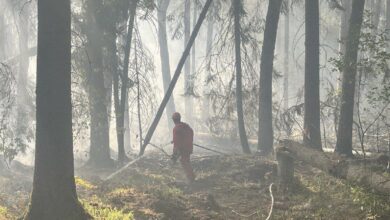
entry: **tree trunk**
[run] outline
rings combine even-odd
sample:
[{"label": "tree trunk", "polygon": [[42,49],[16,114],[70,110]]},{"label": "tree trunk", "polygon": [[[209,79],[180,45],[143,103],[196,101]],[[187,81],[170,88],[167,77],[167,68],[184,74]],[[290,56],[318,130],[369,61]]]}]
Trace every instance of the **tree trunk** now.
[{"label": "tree trunk", "polygon": [[[167,38],[166,21],[166,16],[168,5],[169,7],[170,0],[158,0],[158,9],[157,13],[158,19],[158,28],[160,52],[161,66],[162,75],[163,79],[164,93],[166,92],[168,88],[171,81],[170,65],[170,61],[169,54]],[[173,129],[173,123],[171,119],[172,115],[175,111],[175,106],[174,97],[172,96],[169,100],[166,111],[167,119],[168,124],[170,129]]]},{"label": "tree trunk", "polygon": [[180,59],[177,67],[167,90],[161,103],[154,119],[145,137],[145,139],[140,152],[141,157],[144,153],[146,147],[149,143],[157,126],[170,97],[171,97],[174,88],[180,75],[183,68],[185,62],[190,52],[192,46],[202,24],[206,16],[208,10],[213,0],[207,0],[200,14],[196,25],[193,31],[186,47]]},{"label": "tree trunk", "polygon": [[202,120],[205,121],[209,120],[210,116],[210,110],[211,112],[210,105],[210,99],[208,95],[210,91],[209,86],[209,82],[211,75],[211,51],[213,40],[214,19],[213,17],[214,9],[213,5],[211,5],[210,12],[208,18],[207,32],[206,47],[206,53],[207,65],[205,74],[203,94],[204,94],[204,98],[202,112]]},{"label": "tree trunk", "polygon": [[249,145],[245,128],[242,92],[242,80],[241,57],[241,33],[240,18],[242,13],[243,7],[241,0],[233,0],[234,18],[234,28],[235,50],[235,58],[236,80],[236,93],[237,113],[238,123],[239,135],[241,143],[242,148],[244,153],[249,154],[251,153]]},{"label": "tree trunk", "polygon": [[19,59],[19,67],[17,79],[17,108],[16,127],[16,131],[18,136],[22,141],[19,145],[23,151],[26,146],[25,139],[27,134],[28,124],[26,121],[29,121],[28,114],[28,105],[27,107],[28,99],[28,81],[29,59],[28,49],[29,35],[28,31],[29,29],[29,7],[27,6],[23,10],[18,13],[18,18],[19,26],[18,24],[19,42],[19,50],[20,54]]},{"label": "tree trunk", "polygon": [[363,19],[363,15],[365,0],[354,0],[352,5],[352,9],[350,22],[349,26],[347,46],[346,49],[346,53],[344,57],[344,62],[342,84],[341,104],[340,111],[340,118],[338,126],[337,139],[336,147],[335,152],[349,156],[353,156],[352,151],[352,134],[354,101],[355,87],[355,83],[357,68],[357,59],[359,42],[362,23]]},{"label": "tree trunk", "polygon": [[[191,64],[190,59],[187,59],[185,63],[184,70],[184,80],[185,86],[184,84],[185,111],[185,115],[187,122],[192,122],[193,111],[192,100],[193,90],[192,83],[191,68]],[[191,29],[191,0],[183,0],[185,1],[184,8],[185,6],[184,13],[184,48],[187,45],[190,37]]]},{"label": "tree trunk", "polygon": [[[289,37],[290,29],[289,31],[290,23],[290,10],[288,7],[284,17],[285,18],[284,31],[284,54],[283,58],[284,58],[283,66],[284,72],[284,76],[283,89],[284,89],[283,93],[284,103],[284,108],[286,111],[289,107],[289,74],[290,76],[289,69],[289,55],[290,57],[289,48]],[[290,5],[290,1],[286,0],[286,3],[289,8]]]},{"label": "tree trunk", "polygon": [[[390,0],[387,0],[386,3],[386,33],[387,39],[390,39]],[[384,81],[384,82],[388,82],[390,79],[390,66],[388,63],[387,68],[385,72]],[[388,40],[386,51],[389,52],[390,52],[390,44]]]},{"label": "tree trunk", "polygon": [[337,154],[330,155],[315,149],[310,148],[305,145],[289,140],[283,140],[280,145],[292,154],[295,158],[332,175],[338,178],[345,179],[353,184],[357,184],[374,189],[376,191],[385,195],[390,193],[390,181],[389,177],[382,173],[377,171],[378,169],[378,163],[381,163],[380,158],[372,160],[349,160]]},{"label": "tree trunk", "polygon": [[372,12],[373,14],[373,18],[372,22],[373,26],[373,34],[376,34],[377,31],[379,26],[381,11],[382,4],[382,0],[372,0],[373,4],[374,7]]},{"label": "tree trunk", "polygon": [[[196,65],[196,39],[193,46],[192,45],[191,58],[191,76],[190,80],[192,91],[195,92],[195,83]],[[198,16],[198,12],[197,8],[198,6],[196,1],[194,1],[193,4],[193,14],[192,25],[192,29],[195,27],[196,23],[196,19]],[[194,101],[193,97],[191,95],[191,103],[192,109],[191,116],[194,118],[196,114],[196,109],[193,105],[193,101]],[[191,94],[194,95],[194,93]],[[198,3],[200,3],[199,1]]]},{"label": "tree trunk", "polygon": [[258,142],[258,149],[264,154],[269,154],[273,149],[273,136],[272,113],[272,83],[273,65],[275,45],[276,40],[278,23],[279,19],[282,0],[270,0],[269,2],[264,33],[264,39],[262,49],[261,59],[260,74],[260,86],[259,109],[259,119]]},{"label": "tree trunk", "polygon": [[305,144],[313,148],[322,149],[321,140],[320,117],[320,109],[319,66],[319,0],[305,0],[305,25],[306,29],[305,34],[305,74],[304,97],[304,123],[303,140]]},{"label": "tree trunk", "polygon": [[103,42],[102,25],[100,24],[102,4],[101,0],[88,0],[85,5],[87,18],[86,21],[88,28],[86,31],[87,39],[87,44],[86,48],[89,58],[89,69],[87,78],[89,103],[91,117],[90,128],[90,145],[89,165],[101,167],[112,166],[113,162],[110,156],[109,136],[108,115],[106,99],[107,98],[105,84],[104,85],[103,62],[103,50],[102,52]]},{"label": "tree trunk", "polygon": [[74,175],[72,129],[71,77],[71,13],[69,0],[38,0],[38,45],[37,68],[36,107],[36,138],[35,165],[33,187],[29,209],[24,219],[33,220],[72,219],[77,220],[88,219],[82,208],[77,198]]},{"label": "tree trunk", "polygon": [[345,10],[341,12],[340,22],[339,39],[339,52],[341,56],[344,56],[345,54],[346,43],[348,35],[349,21],[351,13],[352,5],[352,0],[342,0],[342,5],[344,9]]},{"label": "tree trunk", "polygon": [[125,110],[124,127],[125,131],[124,132],[124,147],[126,154],[131,151],[131,135],[130,128],[129,103],[129,102],[127,97],[125,104]]},{"label": "tree trunk", "polygon": [[129,11],[130,9],[129,17],[126,42],[125,51],[123,73],[120,78],[122,83],[121,88],[120,101],[119,110],[117,116],[119,120],[117,125],[118,147],[118,160],[121,164],[128,159],[125,152],[124,143],[124,136],[125,130],[124,126],[125,112],[125,107],[128,97],[128,71],[130,53],[132,37],[135,17],[138,0],[132,0],[130,6]]}]

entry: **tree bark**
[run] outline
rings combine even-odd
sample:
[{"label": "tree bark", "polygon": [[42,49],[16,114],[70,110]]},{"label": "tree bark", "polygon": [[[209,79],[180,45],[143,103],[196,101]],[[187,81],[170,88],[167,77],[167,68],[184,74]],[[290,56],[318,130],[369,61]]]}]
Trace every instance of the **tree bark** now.
[{"label": "tree bark", "polygon": [[[386,34],[388,41],[390,38],[390,0],[387,0],[386,3],[386,28],[387,34]],[[388,82],[390,79],[390,66],[388,63],[387,68],[385,72],[384,81],[384,82]],[[388,42],[386,50],[388,52],[390,52],[390,43]]]},{"label": "tree bark", "polygon": [[349,23],[350,16],[351,14],[352,4],[352,0],[342,0],[342,5],[344,9],[345,10],[341,12],[340,22],[339,39],[339,52],[341,56],[344,56],[345,54],[346,43],[348,35]]},{"label": "tree bark", "polygon": [[382,0],[372,0],[372,1],[374,5],[373,12],[372,10],[373,16],[373,22],[372,20],[373,28],[373,34],[376,34],[379,26],[381,11],[382,4]]},{"label": "tree bark", "polygon": [[346,53],[344,57],[344,62],[342,84],[341,104],[340,111],[340,117],[338,127],[336,149],[335,147],[335,152],[349,156],[353,156],[352,151],[352,133],[354,105],[355,84],[357,68],[357,59],[359,42],[362,23],[363,19],[363,15],[365,0],[354,0],[352,5],[352,9],[347,42]]},{"label": "tree bark", "polygon": [[305,25],[306,29],[305,34],[305,69],[304,102],[304,123],[303,140],[305,144],[313,148],[322,149],[321,140],[320,117],[320,103],[319,70],[319,0],[305,0]]},{"label": "tree bark", "polygon": [[91,117],[90,118],[90,145],[89,165],[100,167],[112,166],[113,162],[110,156],[109,136],[108,115],[106,99],[107,98],[105,84],[104,84],[103,61],[103,28],[101,24],[102,14],[102,9],[103,5],[101,0],[88,0],[85,5],[86,9],[86,23],[88,27],[86,31],[87,39],[87,43],[86,50],[90,61],[88,74],[87,78],[88,90],[89,105]]},{"label": "tree bark", "polygon": [[20,55],[19,58],[19,67],[17,79],[17,108],[16,127],[16,131],[18,136],[22,141],[18,144],[22,151],[27,146],[26,139],[28,125],[27,121],[29,120],[28,115],[28,107],[27,105],[29,97],[27,86],[28,88],[28,83],[29,57],[28,51],[29,49],[28,45],[29,39],[29,22],[29,7],[27,6],[19,13],[17,13],[18,18],[19,48]]},{"label": "tree bark", "polygon": [[35,165],[33,187],[30,206],[25,218],[29,220],[39,220],[66,219],[82,220],[87,218],[77,198],[74,175],[72,129],[71,77],[71,21],[70,0],[38,0],[38,41],[36,103],[36,138]]},{"label": "tree bark", "polygon": [[[191,60],[187,59],[185,63],[184,70],[184,84],[185,111],[185,115],[187,122],[192,122],[193,110],[192,101],[193,89],[192,85],[191,66]],[[185,1],[184,8],[185,6],[184,13],[184,48],[187,45],[190,37],[191,29],[191,0],[183,0]]]},{"label": "tree bark", "polygon": [[272,83],[273,65],[275,46],[278,25],[282,0],[270,0],[268,7],[265,27],[264,34],[264,38],[261,57],[260,76],[259,118],[258,143],[258,149],[264,154],[269,154],[273,149],[273,136],[272,113]]},{"label": "tree bark", "polygon": [[213,41],[214,23],[213,12],[214,14],[214,9],[213,5],[211,5],[210,12],[208,18],[207,30],[206,49],[206,53],[207,65],[205,74],[203,92],[204,96],[202,112],[202,119],[205,121],[209,120],[210,116],[210,110],[211,112],[210,105],[210,99],[208,95],[210,91],[209,86],[209,82],[211,75],[211,50]]},{"label": "tree bark", "polygon": [[251,153],[249,145],[245,128],[243,104],[242,95],[242,80],[241,57],[241,33],[240,18],[242,13],[243,7],[241,0],[233,0],[234,18],[234,28],[235,50],[235,58],[236,80],[236,96],[237,110],[238,126],[240,139],[242,148],[244,153],[249,154]]},{"label": "tree bark", "polygon": [[290,55],[289,50],[289,46],[290,20],[290,11],[289,7],[290,5],[290,1],[286,0],[286,4],[288,7],[284,17],[285,18],[284,29],[284,54],[283,56],[284,60],[283,64],[284,76],[283,88],[284,108],[286,111],[289,107],[289,74],[290,76],[289,69],[289,57]]},{"label": "tree bark", "polygon": [[147,133],[139,155],[141,156],[143,155],[147,145],[148,145],[158,124],[161,117],[175,86],[183,68],[185,62],[190,52],[192,46],[202,24],[206,16],[208,10],[213,0],[207,0],[200,14],[196,25],[193,31],[186,47],[180,59],[177,67],[173,76],[170,84],[167,90],[161,103],[154,119]]},{"label": "tree bark", "polygon": [[125,49],[124,63],[123,72],[120,78],[121,80],[121,85],[120,102],[119,109],[116,116],[118,118],[117,123],[117,130],[118,152],[118,160],[121,164],[128,159],[126,155],[124,144],[124,136],[125,130],[124,123],[126,108],[126,104],[128,97],[128,71],[130,52],[133,32],[134,24],[135,17],[138,0],[132,0],[130,6],[129,11],[130,9],[129,17],[126,42]]},{"label": "tree bark", "polygon": [[[170,0],[158,0],[158,9],[157,13],[158,19],[158,28],[160,52],[161,66],[162,75],[163,79],[164,93],[166,92],[168,88],[171,81],[170,64],[169,52],[167,39],[166,20],[166,16],[168,5],[169,7]],[[176,111],[175,106],[174,97],[172,96],[169,100],[166,111],[167,119],[168,124],[170,129],[173,129],[173,123],[171,118],[173,113]]]}]

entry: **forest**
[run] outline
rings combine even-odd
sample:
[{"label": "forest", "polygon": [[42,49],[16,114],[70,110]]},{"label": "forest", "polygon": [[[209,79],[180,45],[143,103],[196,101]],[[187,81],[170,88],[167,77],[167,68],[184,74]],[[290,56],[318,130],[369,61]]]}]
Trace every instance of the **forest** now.
[{"label": "forest", "polygon": [[153,220],[320,219],[340,220],[369,219],[390,220],[390,0],[0,0],[0,220]]}]

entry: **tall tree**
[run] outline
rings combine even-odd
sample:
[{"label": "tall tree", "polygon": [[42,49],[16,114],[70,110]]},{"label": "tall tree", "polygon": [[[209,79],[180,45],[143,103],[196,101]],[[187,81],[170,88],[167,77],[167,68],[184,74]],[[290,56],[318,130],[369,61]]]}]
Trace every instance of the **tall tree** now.
[{"label": "tall tree", "polygon": [[242,148],[244,153],[250,154],[251,152],[249,146],[245,126],[243,109],[242,90],[242,80],[241,57],[241,30],[240,19],[243,12],[243,6],[241,0],[233,0],[234,22],[234,28],[235,50],[235,57],[236,79],[236,96],[237,110],[238,126],[240,139]]},{"label": "tall tree", "polygon": [[321,142],[320,115],[320,98],[319,91],[320,93],[319,82],[319,0],[306,0],[305,3],[305,70],[304,97],[304,124],[303,139],[305,144],[313,148],[322,149]]},{"label": "tall tree", "polygon": [[[160,51],[161,66],[162,76],[163,80],[164,92],[166,92],[169,86],[171,79],[170,66],[170,62],[168,46],[167,37],[166,22],[167,10],[171,0],[159,0],[158,3],[157,15],[158,19],[158,36]],[[175,108],[174,97],[172,96],[169,100],[166,110],[167,117],[168,123],[170,128],[173,128],[173,123],[171,119],[172,114],[176,111]]]},{"label": "tall tree", "polygon": [[281,6],[283,0],[270,0],[268,6],[265,28],[264,33],[264,38],[261,55],[260,78],[259,114],[258,144],[258,148],[263,154],[267,154],[271,152],[273,148],[273,141],[272,108],[272,85],[273,65],[275,46],[276,39]]},{"label": "tall tree", "polygon": [[71,78],[71,21],[70,0],[38,0],[38,45],[37,68],[36,105],[36,136],[35,165],[33,187],[29,209],[24,219],[33,220],[71,219],[78,220],[87,219],[87,218],[77,198],[74,175],[72,129]]},{"label": "tall tree", "polygon": [[119,105],[116,105],[117,131],[118,151],[118,162],[123,163],[127,158],[124,145],[124,137],[125,129],[124,124],[125,120],[126,104],[128,96],[128,91],[129,81],[128,77],[129,71],[129,62],[131,45],[133,32],[134,24],[135,17],[138,0],[132,0],[130,3],[128,24],[127,29],[127,34],[125,46],[125,53],[123,65],[123,72],[120,78],[122,83],[121,88]]},{"label": "tall tree", "polygon": [[208,120],[210,116],[210,100],[208,96],[209,91],[208,81],[210,80],[211,74],[211,50],[213,41],[214,23],[214,19],[215,7],[213,3],[210,7],[210,12],[208,18],[207,28],[206,41],[206,53],[207,65],[205,73],[204,86],[203,92],[204,94],[203,106],[202,111],[202,119],[204,120]]},{"label": "tall tree", "polygon": [[[390,39],[390,0],[387,0],[386,3],[386,33],[387,39]],[[390,69],[389,65],[386,71],[384,77],[385,81],[388,81],[390,78]],[[388,41],[387,49],[386,47],[388,53],[390,50],[390,44]]]},{"label": "tall tree", "polygon": [[340,21],[339,40],[339,52],[341,56],[345,55],[346,42],[348,35],[349,19],[351,14],[352,4],[352,0],[342,0],[342,6],[344,10],[341,11]]},{"label": "tall tree", "polygon": [[289,59],[290,55],[289,50],[289,41],[290,35],[289,37],[290,31],[290,11],[289,7],[290,5],[290,1],[286,0],[287,9],[285,13],[284,20],[284,56],[283,54],[284,62],[283,61],[284,78],[283,87],[284,109],[287,110],[289,106],[289,74],[290,76],[289,69]]},{"label": "tall tree", "polygon": [[[192,101],[192,97],[193,89],[192,85],[191,66],[191,60],[187,59],[185,63],[184,70],[184,86],[185,108],[185,112],[186,120],[190,122],[192,121],[193,110]],[[185,48],[189,40],[191,31],[191,0],[184,0],[185,2],[184,7],[184,46]]]},{"label": "tall tree", "polygon": [[104,28],[102,19],[104,18],[102,0],[85,0],[86,22],[86,31],[87,41],[86,50],[88,54],[89,62],[87,77],[88,94],[90,113],[90,145],[89,164],[93,166],[113,166],[113,161],[110,156],[108,116],[107,105],[107,98],[103,69],[103,57],[104,37],[103,32]]},{"label": "tall tree", "polygon": [[335,152],[349,156],[353,156],[352,151],[352,132],[353,120],[354,104],[355,84],[357,69],[357,61],[359,42],[363,17],[364,8],[365,0],[354,0],[352,4],[352,9],[349,27],[347,44],[346,47],[346,53],[344,57],[343,73],[342,84],[341,105],[340,110],[340,117],[338,126],[337,139],[336,145]]},{"label": "tall tree", "polygon": [[[27,134],[28,125],[29,124],[25,122],[28,121],[28,88],[28,82],[29,58],[28,48],[29,36],[29,13],[30,7],[26,6],[17,14],[18,18],[19,49],[20,56],[19,57],[19,67],[17,79],[17,119],[16,117],[17,129],[16,127],[17,134],[23,141]],[[19,143],[23,150],[26,146],[26,142],[22,141]]]}]

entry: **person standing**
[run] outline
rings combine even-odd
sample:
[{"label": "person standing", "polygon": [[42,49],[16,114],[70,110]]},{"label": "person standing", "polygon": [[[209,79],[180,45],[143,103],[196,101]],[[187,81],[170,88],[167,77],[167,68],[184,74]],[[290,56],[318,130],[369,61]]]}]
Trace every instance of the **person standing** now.
[{"label": "person standing", "polygon": [[172,119],[175,125],[173,129],[173,150],[172,159],[175,163],[180,157],[180,161],[187,178],[188,182],[191,183],[195,180],[195,175],[192,168],[190,161],[190,156],[193,152],[193,139],[194,133],[192,128],[188,124],[181,121],[181,117],[180,113],[176,112],[172,114]]}]

